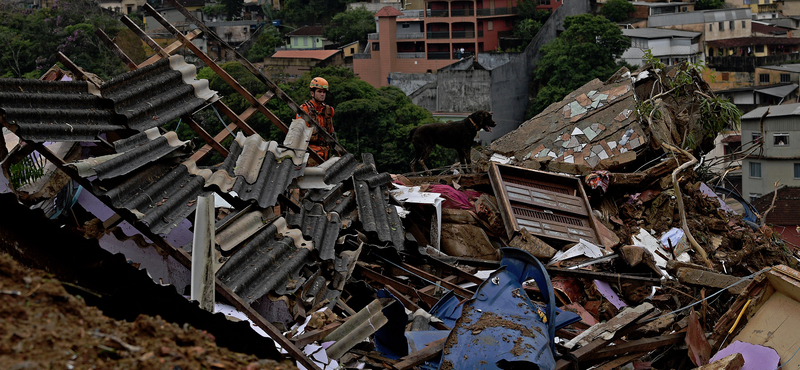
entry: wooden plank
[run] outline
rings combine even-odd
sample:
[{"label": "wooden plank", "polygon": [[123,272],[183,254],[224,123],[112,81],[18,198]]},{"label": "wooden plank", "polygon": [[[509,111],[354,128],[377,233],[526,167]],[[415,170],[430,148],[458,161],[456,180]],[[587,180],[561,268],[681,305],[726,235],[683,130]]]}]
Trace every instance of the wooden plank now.
[{"label": "wooden plank", "polygon": [[[172,53],[180,48],[184,45],[183,41],[179,40],[174,42],[163,49],[169,54],[173,54]],[[157,53],[143,62],[138,65],[138,69],[151,64],[152,64],[161,59],[161,58]],[[202,34],[202,30],[196,29],[185,35],[185,38],[190,41],[195,39]]]},{"label": "wooden plank", "polygon": [[150,47],[153,49],[160,58],[169,58],[170,55],[157,43],[151,38],[129,18],[124,15],[121,19],[122,23],[124,24],[141,39]]},{"label": "wooden plank", "polygon": [[550,274],[551,277],[556,275],[583,278],[594,279],[611,282],[625,281],[642,282],[651,283],[655,285],[661,285],[661,278],[642,277],[630,275],[614,273],[600,272],[578,269],[571,269],[551,267],[546,267],[546,271]]},{"label": "wooden plank", "polygon": [[[393,286],[388,285],[384,288],[400,300],[407,309],[413,312],[415,312],[421,308],[410,300],[407,296],[403,294],[398,291]],[[442,322],[436,321],[431,321],[430,325],[439,330],[452,330]]]},{"label": "wooden plank", "polygon": [[430,308],[438,302],[438,299],[426,294],[418,292],[417,290],[396,280],[389,278],[367,268],[366,268],[360,264],[356,264],[356,267],[362,275],[370,279],[377,281],[385,286],[391,286],[397,290],[411,297],[417,297]]},{"label": "wooden plank", "polygon": [[457,276],[462,280],[474,283],[478,285],[482,284],[484,280],[466,272],[439,259],[434,257],[429,257],[428,259],[430,264],[442,270],[446,270],[448,273],[453,274]]},{"label": "wooden plank", "polygon": [[118,46],[102,29],[98,28],[95,33],[100,39],[122,62],[126,64],[129,70],[134,70],[138,68],[135,62],[128,57]]},{"label": "wooden plank", "polygon": [[636,353],[647,352],[668,345],[678,343],[684,340],[685,332],[679,332],[672,334],[641,339],[606,347],[588,355],[585,360],[601,359],[627,353],[632,352],[638,352]]},{"label": "wooden plank", "polygon": [[393,369],[402,370],[411,369],[416,366],[434,358],[442,352],[447,338],[445,337],[430,343],[425,347],[419,351],[413,352],[406,356],[399,362],[393,365]]},{"label": "wooden plank", "polygon": [[[421,292],[428,294],[432,294],[438,286],[439,285],[428,285],[418,290]],[[449,275],[441,280],[449,283],[453,283],[457,281],[457,277],[453,275]]]},{"label": "wooden plank", "polygon": [[324,338],[329,334],[339,327],[343,323],[336,321],[326,325],[321,328],[305,332],[301,335],[290,339],[298,348],[302,348],[311,343],[322,340]]},{"label": "wooden plank", "polygon": [[419,276],[432,282],[438,282],[444,287],[454,291],[455,293],[463,298],[471,298],[475,293],[447,281],[442,280],[442,278],[436,276],[428,273],[407,263],[403,263],[401,266],[406,269]]},{"label": "wooden plank", "polygon": [[597,370],[612,370],[617,369],[622,366],[646,354],[648,352],[642,352],[620,357],[603,364],[594,368]]},{"label": "wooden plank", "polygon": [[182,118],[206,143],[212,147],[224,157],[228,157],[229,151],[213,138],[208,133],[205,129],[201,126],[189,115],[184,115]]}]

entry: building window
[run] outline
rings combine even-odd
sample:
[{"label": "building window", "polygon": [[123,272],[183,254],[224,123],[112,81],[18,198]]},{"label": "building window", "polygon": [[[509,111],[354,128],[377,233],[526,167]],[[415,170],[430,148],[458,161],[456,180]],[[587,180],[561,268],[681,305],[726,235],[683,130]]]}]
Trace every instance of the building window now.
[{"label": "building window", "polygon": [[353,54],[355,53],[355,48],[350,47],[352,48],[350,48],[350,53]]},{"label": "building window", "polygon": [[721,72],[721,77],[722,81],[729,81],[729,73],[727,72],[723,72],[722,74]]},{"label": "building window", "polygon": [[764,45],[756,45],[755,48],[755,52],[759,53],[763,53],[764,51]]},{"label": "building window", "polygon": [[303,38],[303,46],[308,46],[308,38]]},{"label": "building window", "polygon": [[729,28],[730,30],[734,30],[735,29],[735,25],[734,21],[729,21]]},{"label": "building window", "polygon": [[373,44],[372,50],[374,51],[378,51],[380,50],[379,43],[373,43],[372,46]]},{"label": "building window", "polygon": [[402,28],[410,28],[410,24],[408,23],[403,23],[402,26]]},{"label": "building window", "polygon": [[781,75],[780,73],[780,82],[783,83],[789,83],[790,81],[790,74],[786,73],[782,73]]},{"label": "building window", "polygon": [[777,146],[785,146],[789,145],[789,134],[787,133],[777,133],[773,134],[773,144]]},{"label": "building window", "polygon": [[131,14],[133,10],[132,11],[132,6],[127,6],[127,14],[131,15],[129,14]]},{"label": "building window", "polygon": [[749,195],[750,201],[754,201],[756,199],[761,197],[763,195],[759,193],[749,193]]},{"label": "building window", "polygon": [[707,26],[709,26],[708,29],[709,27],[709,31],[713,31],[713,23],[711,23]]},{"label": "building window", "polygon": [[487,22],[487,30],[492,31],[493,29],[493,20],[492,22],[491,20]]},{"label": "building window", "polygon": [[719,21],[721,22],[718,22],[719,31],[724,31],[724,21]]},{"label": "building window", "polygon": [[757,162],[750,162],[749,166],[750,176],[752,178],[761,178],[761,163]]},{"label": "building window", "polygon": [[742,29],[746,29],[746,23],[745,21],[741,21],[741,25]]},{"label": "building window", "polygon": [[759,74],[759,82],[762,83],[768,83],[770,82],[770,78],[769,74]]},{"label": "building window", "polygon": [[794,163],[794,179],[800,179],[800,163]]},{"label": "building window", "polygon": [[753,133],[752,136],[752,142],[755,143],[760,143],[761,141],[761,134],[759,133]]}]

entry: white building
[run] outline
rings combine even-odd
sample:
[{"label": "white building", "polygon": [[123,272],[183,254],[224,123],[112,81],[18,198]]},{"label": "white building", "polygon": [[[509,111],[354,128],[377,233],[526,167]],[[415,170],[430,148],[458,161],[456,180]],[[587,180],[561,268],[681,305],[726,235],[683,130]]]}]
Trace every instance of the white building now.
[{"label": "white building", "polygon": [[623,29],[622,34],[631,39],[631,47],[620,58],[629,64],[642,66],[645,62],[643,60],[645,54],[645,50],[650,50],[655,58],[659,59],[666,65],[671,65],[686,61],[694,63],[703,59],[702,50],[699,43],[701,32],[696,32],[651,28],[639,28],[637,29]]}]

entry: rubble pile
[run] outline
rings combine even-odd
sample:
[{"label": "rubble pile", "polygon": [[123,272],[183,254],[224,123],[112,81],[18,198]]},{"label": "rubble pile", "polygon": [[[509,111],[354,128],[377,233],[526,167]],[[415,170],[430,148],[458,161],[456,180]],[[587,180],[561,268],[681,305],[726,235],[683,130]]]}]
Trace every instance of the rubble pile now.
[{"label": "rubble pile", "polygon": [[[693,66],[648,66],[634,72],[622,69],[606,82],[593,80],[475,155],[474,168],[443,176],[413,177],[380,172],[370,154],[339,156],[309,168],[306,147],[313,130],[298,118],[289,128],[282,144],[240,131],[225,152],[226,160],[216,166],[198,167],[199,150],[186,159],[193,148],[149,120],[111,114],[133,104],[154,117],[180,116],[169,100],[142,96],[116,96],[117,89],[148,91],[159,79],[196,84],[191,74],[176,78],[183,59],[174,56],[97,86],[100,93],[89,93],[84,83],[31,83],[24,88],[18,80],[0,80],[0,94],[17,97],[0,103],[3,125],[17,134],[24,145],[13,146],[7,157],[17,161],[39,151],[71,178],[67,187],[62,175],[48,202],[57,204],[52,214],[69,211],[82,235],[111,250],[130,241],[136,250],[151,248],[191,273],[191,298],[213,311],[215,298],[240,310],[304,368],[460,369],[465,368],[689,368],[705,366],[735,368],[769,357],[768,367],[796,366],[796,320],[770,321],[800,310],[800,274],[795,270],[796,254],[751,213],[736,213],[697,168],[720,128],[737,119],[727,103],[715,97]],[[110,121],[107,125],[56,119],[43,126],[37,115],[72,98],[85,104],[71,109],[97,112]],[[41,142],[89,141],[106,136],[79,161],[66,163]],[[206,99],[187,91],[185,101],[199,109]],[[119,128],[140,133],[116,141]],[[74,125],[87,133],[83,139],[71,135]]]}]

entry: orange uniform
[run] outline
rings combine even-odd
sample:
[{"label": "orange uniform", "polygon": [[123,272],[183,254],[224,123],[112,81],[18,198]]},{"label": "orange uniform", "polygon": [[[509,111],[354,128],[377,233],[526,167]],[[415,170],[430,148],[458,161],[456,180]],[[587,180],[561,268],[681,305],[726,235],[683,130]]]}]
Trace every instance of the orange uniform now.
[{"label": "orange uniform", "polygon": [[[334,108],[322,102],[318,102],[312,99],[300,106],[303,110],[316,118],[318,124],[330,134],[333,134],[334,130],[332,119],[334,115]],[[330,148],[324,140],[315,132],[310,139],[309,148],[320,156],[323,160],[327,160],[330,155]],[[311,123],[306,122],[308,127],[312,127]],[[299,115],[295,118],[301,118]]]}]

